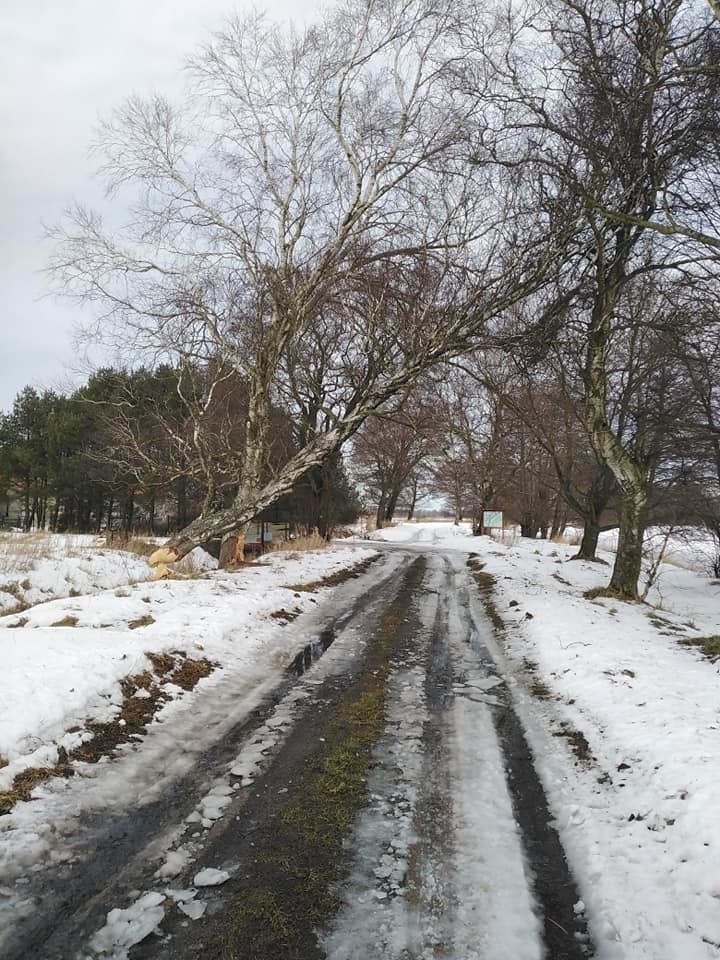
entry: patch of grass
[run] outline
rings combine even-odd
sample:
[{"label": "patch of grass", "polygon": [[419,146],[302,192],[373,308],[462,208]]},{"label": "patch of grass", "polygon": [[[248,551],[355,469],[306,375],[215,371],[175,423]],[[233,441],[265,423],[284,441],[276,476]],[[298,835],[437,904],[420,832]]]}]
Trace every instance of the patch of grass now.
[{"label": "patch of grass", "polygon": [[659,629],[670,628],[674,626],[671,621],[661,616],[653,610],[647,613],[646,615],[652,625]]},{"label": "patch of grass", "polygon": [[77,617],[73,615],[67,615],[61,619],[50,624],[50,626],[55,627],[72,627],[76,626],[79,621]]},{"label": "patch of grass", "polygon": [[[281,909],[275,896],[271,890],[262,887],[248,890],[244,897],[235,901],[229,918],[233,931],[240,929],[252,931],[252,939],[245,945],[248,952],[244,955],[249,958],[257,956],[263,957],[289,939],[293,931],[293,926],[287,914]],[[231,943],[225,943],[222,957],[236,957]]]},{"label": "patch of grass", "polygon": [[385,686],[387,669],[382,669],[365,678],[363,691],[342,698],[327,722],[323,749],[292,783],[288,800],[277,821],[277,831],[262,856],[264,881],[240,891],[228,913],[222,948],[223,960],[262,960],[274,956],[304,956],[303,943],[313,929],[321,925],[338,910],[340,902],[329,890],[339,878],[345,840],[366,800],[366,775],[374,746],[385,728]]},{"label": "patch of grass", "polygon": [[30,619],[26,617],[21,617],[12,623],[7,624],[7,628],[20,628],[26,626]]},{"label": "patch of grass", "polygon": [[8,814],[17,802],[30,800],[33,790],[40,784],[57,777],[69,777],[75,774],[68,761],[68,755],[64,748],[59,748],[57,763],[51,767],[28,767],[15,776],[12,787],[8,790],[0,791],[0,815]]},{"label": "patch of grass", "polygon": [[[407,629],[407,604],[400,599],[393,604],[369,642],[365,668],[343,690],[313,728],[313,738],[320,745],[298,775],[287,783],[288,793],[258,860],[255,875],[241,881],[233,903],[227,912],[220,947],[223,960],[273,960],[292,957],[299,958],[319,955],[314,931],[335,914],[341,904],[332,891],[343,874],[347,839],[359,811],[367,804],[367,772],[372,762],[374,747],[386,728],[385,699],[391,659]],[[413,576],[417,587],[424,573],[424,564],[418,564]]]},{"label": "patch of grass", "polygon": [[[356,810],[363,795],[364,776],[370,757],[370,750],[384,728],[384,689],[366,691],[356,702],[343,705],[336,713],[333,722],[336,730],[342,734],[336,745],[323,756],[303,779],[301,790],[294,790],[294,798],[284,810],[281,819],[286,826],[291,826],[304,843],[333,850],[341,845],[342,839],[354,822]],[[308,817],[308,800],[319,808],[316,817]]]},{"label": "patch of grass", "polygon": [[296,592],[313,592],[323,587],[334,586],[338,585],[350,579],[356,578],[362,575],[378,558],[378,556],[373,556],[349,567],[340,570],[326,576],[319,580],[308,583],[287,585],[287,588]]},{"label": "patch of grass", "polygon": [[683,637],[678,639],[678,643],[683,646],[692,646],[699,647],[704,656],[714,662],[720,658],[720,635],[714,635],[705,637]]},{"label": "patch of grass", "polygon": [[146,614],[138,618],[128,622],[128,627],[132,630],[151,625],[151,624],[155,623],[155,618],[150,614]]},{"label": "patch of grass", "polygon": [[8,581],[0,585],[0,590],[10,595],[17,601],[21,603],[24,602],[24,593],[19,582],[14,580],[12,581]]}]

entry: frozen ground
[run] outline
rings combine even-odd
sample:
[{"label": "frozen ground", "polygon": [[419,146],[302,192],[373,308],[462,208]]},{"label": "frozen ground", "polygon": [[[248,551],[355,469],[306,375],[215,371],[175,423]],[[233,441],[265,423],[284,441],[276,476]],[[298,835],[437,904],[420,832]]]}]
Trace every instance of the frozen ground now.
[{"label": "frozen ground", "polygon": [[[720,707],[718,666],[678,640],[720,634],[720,585],[675,564],[664,564],[646,605],[584,599],[583,591],[608,583],[608,567],[570,561],[574,546],[516,539],[506,543],[471,536],[464,524],[401,524],[376,536],[415,549],[479,555],[496,580],[495,604],[506,626],[495,653],[527,732],[564,843],[577,879],[600,960],[707,960],[720,958]],[[36,788],[31,803],[19,803],[12,814],[0,818],[0,874],[16,876],[64,858],[62,820],[80,810],[131,803],[150,780],[156,792],[231,720],[231,710],[248,709],[294,652],[298,640],[279,613],[308,612],[323,594],[298,591],[292,585],[315,580],[368,557],[370,544],[291,556],[274,555],[235,574],[213,572],[201,579],[148,583],[144,558],[108,551],[96,561],[90,543],[74,539],[54,544],[55,558],[25,558],[12,570],[3,556],[2,577],[36,587],[35,574],[43,570],[45,600],[56,589],[84,593],[46,602],[0,619],[4,660],[0,688],[0,791],[24,768],[56,763],[60,746],[69,749],[84,736],[79,729],[87,719],[103,720],[118,714],[121,678],[148,668],[147,653],[180,650],[221,664],[189,694],[175,688],[141,745],[122,748],[120,761],[95,765],[70,781],[59,779]],[[206,721],[189,744],[176,734],[192,730],[193,710],[203,700]],[[130,919],[143,931],[158,910],[155,902],[141,904]],[[469,794],[459,799],[468,826],[483,818]]]},{"label": "frozen ground", "polygon": [[608,584],[609,567],[569,560],[577,548],[568,545],[517,539],[507,545],[487,538],[472,538],[464,524],[403,524],[375,535],[382,539],[478,553],[496,579],[495,602],[506,627],[497,654],[505,664],[563,840],[579,883],[600,960],[703,960],[720,957],[720,667],[678,640],[720,634],[720,584],[673,564],[663,565],[646,604],[622,604],[607,599],[585,600],[583,591]]},{"label": "frozen ground", "polygon": [[[221,683],[227,670],[254,669],[262,657],[269,667],[283,665],[293,645],[282,628],[289,620],[318,602],[313,594],[292,590],[292,584],[312,582],[360,561],[371,553],[357,546],[293,554],[272,554],[237,573],[209,572],[202,578],[147,582],[151,572],[144,558],[108,550],[94,556],[88,543],[80,556],[62,556],[66,538],[60,538],[52,556],[25,573],[35,584],[40,570],[47,585],[57,584],[61,597],[0,618],[3,665],[0,689],[0,790],[8,789],[17,773],[27,767],[54,764],[59,746],[71,750],[86,736],[80,728],[86,720],[105,721],[118,714],[121,698],[120,680],[151,668],[146,653],[165,653],[177,650],[218,663],[220,668],[200,682],[203,689]],[[66,583],[84,582],[88,594],[61,598]],[[196,550],[195,567],[211,567],[215,561]],[[162,721],[183,693],[177,689],[168,691],[175,696],[158,717]],[[109,582],[122,585],[110,590],[101,588]]]}]

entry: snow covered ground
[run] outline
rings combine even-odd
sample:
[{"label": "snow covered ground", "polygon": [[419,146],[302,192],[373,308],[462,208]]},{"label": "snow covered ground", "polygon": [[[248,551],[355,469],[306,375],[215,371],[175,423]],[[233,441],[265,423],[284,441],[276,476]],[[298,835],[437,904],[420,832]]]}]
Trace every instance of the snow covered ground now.
[{"label": "snow covered ground", "polygon": [[[690,570],[664,563],[646,604],[626,605],[607,599],[586,599],[583,592],[608,583],[609,567],[570,561],[574,546],[513,538],[512,543],[471,536],[467,526],[438,523],[402,524],[375,535],[378,539],[461,554],[476,553],[496,579],[495,604],[506,626],[495,652],[529,736],[556,821],[579,885],[600,960],[707,960],[720,957],[720,667],[680,640],[720,634],[720,585]],[[50,863],[63,858],[61,820],[86,802],[95,809],[130,802],[152,768],[158,791],[221,726],[244,697],[246,710],[294,653],[299,639],[283,625],[299,612],[310,610],[322,594],[295,590],[293,585],[314,581],[367,558],[369,543],[295,555],[272,555],[236,574],[213,572],[203,578],[150,583],[144,558],[107,550],[75,537],[52,544],[52,557],[24,556],[13,569],[1,553],[0,582],[23,583],[23,597],[47,601],[0,619],[3,668],[0,679],[0,792],[25,768],[51,765],[86,737],[84,722],[110,719],[120,711],[122,679],[149,669],[148,655],[180,650],[220,665],[190,693],[168,686],[171,699],[161,708],[140,750],[127,743],[120,762],[89,765],[80,778],[52,780],[35,788],[32,803],[18,803],[11,814],[0,818],[0,873],[20,876],[44,855]],[[215,727],[187,746],[177,740],[177,722],[189,727],[194,701],[206,694],[217,701]]]},{"label": "snow covered ground", "polygon": [[570,560],[576,548],[568,545],[517,539],[503,544],[486,537],[472,538],[466,525],[420,523],[400,525],[374,535],[380,539],[477,553],[496,580],[495,603],[506,627],[496,653],[515,694],[562,839],[578,880],[600,960],[703,960],[720,957],[720,666],[678,641],[720,634],[720,585],[674,564],[663,565],[646,604],[623,604],[607,599],[585,599],[583,592],[608,583],[609,567]]},{"label": "snow covered ground", "polygon": [[147,560],[133,553],[108,548],[104,537],[88,535],[60,535],[12,533],[1,533],[0,538],[0,615],[55,598],[86,594],[127,584],[135,580],[145,580],[148,576]]},{"label": "snow covered ground", "polygon": [[[144,557],[113,551],[94,552],[90,538],[61,538],[52,543],[51,555],[29,565],[24,550],[14,576],[29,580],[26,596],[39,590],[46,599],[55,589],[60,597],[0,618],[3,670],[0,676],[0,791],[10,789],[16,776],[28,768],[53,766],[62,749],[70,751],[89,738],[85,722],[104,722],[118,716],[122,701],[121,680],[153,668],[146,654],[163,654],[180,649],[190,657],[207,659],[219,666],[198,685],[203,690],[223,682],[226,673],[245,669],[254,675],[284,666],[296,641],[283,628],[291,618],[319,602],[312,593],[293,590],[293,584],[311,582],[361,561],[371,553],[355,546],[290,555],[273,554],[235,574],[211,571],[204,578],[147,582],[151,572]],[[156,718],[161,723],[195,694],[166,683],[162,689],[170,698]],[[6,831],[29,814],[18,809],[34,805],[20,804],[12,816],[0,819],[0,830]],[[63,597],[71,582],[93,592]],[[37,787],[32,796],[62,788],[64,782]],[[207,555],[194,557],[194,569],[215,563]],[[102,589],[108,584],[122,584],[114,589]]]}]

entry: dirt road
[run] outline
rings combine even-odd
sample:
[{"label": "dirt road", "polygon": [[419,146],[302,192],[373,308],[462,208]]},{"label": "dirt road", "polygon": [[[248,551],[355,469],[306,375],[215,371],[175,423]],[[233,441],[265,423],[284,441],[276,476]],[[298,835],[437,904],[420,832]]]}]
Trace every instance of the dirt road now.
[{"label": "dirt road", "polygon": [[482,576],[481,559],[405,548],[387,551],[368,577],[369,591],[342,592],[316,618],[323,624],[267,698],[203,753],[193,770],[163,790],[162,795],[117,819],[97,817],[78,823],[75,861],[29,874],[24,908],[1,947],[7,960],[74,960],[78,958],[268,958],[409,960],[441,957],[456,960],[574,960],[592,955],[582,911],[506,682],[490,653],[497,650],[492,619],[486,613],[492,585]]}]

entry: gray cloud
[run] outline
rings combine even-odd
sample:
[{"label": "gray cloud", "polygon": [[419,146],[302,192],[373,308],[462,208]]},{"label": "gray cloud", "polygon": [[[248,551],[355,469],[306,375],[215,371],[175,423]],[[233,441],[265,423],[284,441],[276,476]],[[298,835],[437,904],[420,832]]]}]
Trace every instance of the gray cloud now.
[{"label": "gray cloud", "polygon": [[[0,185],[0,287],[3,299],[0,317],[0,410],[7,410],[23,385],[56,386],[73,373],[75,354],[70,340],[77,308],[47,297],[47,281],[41,272],[48,256],[41,225],[56,222],[72,199],[102,206],[103,196],[89,151],[94,125],[129,94],[159,90],[172,95],[181,92],[183,59],[233,12],[227,0],[159,0],[120,0],[115,4],[100,4],[95,0],[31,0],[5,0],[0,9],[1,58],[0,107]],[[317,5],[307,1],[273,0],[264,6],[281,19],[304,14]]]}]

